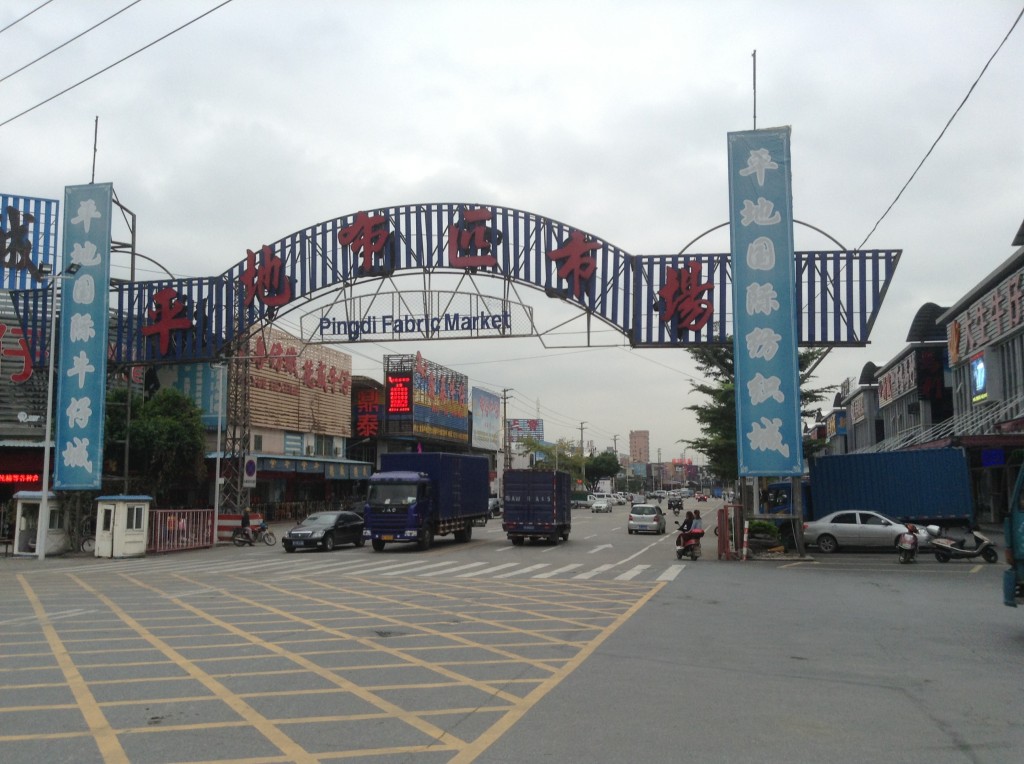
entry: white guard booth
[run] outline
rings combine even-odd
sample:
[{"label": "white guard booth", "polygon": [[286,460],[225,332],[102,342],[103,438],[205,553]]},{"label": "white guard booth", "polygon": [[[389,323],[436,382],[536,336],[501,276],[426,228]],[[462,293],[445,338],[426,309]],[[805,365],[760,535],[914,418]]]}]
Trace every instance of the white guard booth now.
[{"label": "white guard booth", "polygon": [[95,557],[116,558],[145,556],[147,547],[149,507],[152,500],[150,496],[113,495],[97,497],[97,516],[95,540]]},{"label": "white guard booth", "polygon": [[[18,555],[36,555],[40,508],[42,497],[42,491],[18,491],[14,496],[16,502],[16,515],[13,554]],[[62,554],[70,550],[71,544],[68,529],[68,512],[61,507],[55,495],[51,491],[48,495],[49,526],[45,534],[45,552],[46,556]]]}]

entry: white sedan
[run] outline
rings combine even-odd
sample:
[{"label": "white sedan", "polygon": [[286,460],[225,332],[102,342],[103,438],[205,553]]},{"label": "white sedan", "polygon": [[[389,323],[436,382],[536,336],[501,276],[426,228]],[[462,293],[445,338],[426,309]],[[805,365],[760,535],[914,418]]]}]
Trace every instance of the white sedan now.
[{"label": "white sedan", "polygon": [[591,506],[591,513],[606,512],[612,512],[613,510],[611,500],[607,499],[596,499]]},{"label": "white sedan", "polygon": [[[826,516],[818,520],[804,523],[803,528],[805,545],[816,545],[822,553],[831,553],[842,547],[867,547],[895,549],[899,536],[907,531],[907,526],[880,513],[864,510],[843,510]],[[930,541],[930,537],[923,528],[916,528],[919,546],[924,548]]]}]

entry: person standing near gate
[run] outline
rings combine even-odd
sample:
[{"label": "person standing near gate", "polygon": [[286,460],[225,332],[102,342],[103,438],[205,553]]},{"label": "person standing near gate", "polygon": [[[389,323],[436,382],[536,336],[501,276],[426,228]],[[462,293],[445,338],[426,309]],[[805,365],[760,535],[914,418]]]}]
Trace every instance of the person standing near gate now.
[{"label": "person standing near gate", "polygon": [[253,536],[252,536],[250,516],[248,507],[243,509],[241,521],[241,526],[250,546],[254,545]]}]

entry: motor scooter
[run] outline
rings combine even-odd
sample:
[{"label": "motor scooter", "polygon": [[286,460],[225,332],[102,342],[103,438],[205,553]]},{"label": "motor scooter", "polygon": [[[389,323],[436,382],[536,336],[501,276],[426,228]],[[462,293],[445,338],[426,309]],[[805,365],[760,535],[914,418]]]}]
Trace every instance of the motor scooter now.
[{"label": "motor scooter", "polygon": [[899,562],[902,564],[916,562],[916,556],[918,548],[918,538],[913,532],[907,531],[900,535],[897,542],[897,546],[899,551]]},{"label": "motor scooter", "polygon": [[702,529],[693,529],[689,531],[680,531],[676,539],[676,553],[677,559],[682,559],[683,556],[689,556],[691,560],[696,561],[701,555],[701,549],[700,540],[704,535],[705,531]]},{"label": "motor scooter", "polygon": [[941,531],[938,526],[930,525],[925,529],[932,537],[931,544],[937,561],[944,563],[954,559],[971,559],[981,556],[987,563],[996,563],[998,559],[998,554],[995,544],[989,539],[975,529],[968,529],[975,542],[975,548],[966,548],[963,541],[957,541],[951,538],[940,536]]}]

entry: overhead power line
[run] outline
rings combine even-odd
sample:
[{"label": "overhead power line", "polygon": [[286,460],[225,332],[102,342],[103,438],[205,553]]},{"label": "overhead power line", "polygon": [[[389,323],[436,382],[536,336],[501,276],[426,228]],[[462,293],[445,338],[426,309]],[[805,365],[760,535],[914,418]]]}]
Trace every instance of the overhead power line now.
[{"label": "overhead power line", "polygon": [[193,24],[233,1],[234,0],[224,0],[223,2],[162,36],[87,77],[51,96],[31,107],[15,115],[0,123],[0,127],[3,127],[19,118],[52,101],[113,68]]},{"label": "overhead power line", "polygon": [[47,5],[54,0],[46,0],[43,3],[1,29],[0,30],[0,34],[1,34],[14,26],[33,14]]},{"label": "overhead power line", "polygon": [[909,178],[900,190],[892,202],[874,225],[857,249],[862,249],[884,219],[893,208],[901,197],[903,193],[914,179],[918,172],[927,160],[954,120],[968,100],[992,61],[1012,34],[1024,14],[1024,9],[1022,9],[1008,32],[987,61],[965,96]]},{"label": "overhead power line", "polygon": [[[104,19],[33,60],[6,75],[0,79],[0,83],[21,72],[56,52],[114,18],[143,0],[134,0],[134,1]],[[53,0],[46,0],[49,2]]]}]

